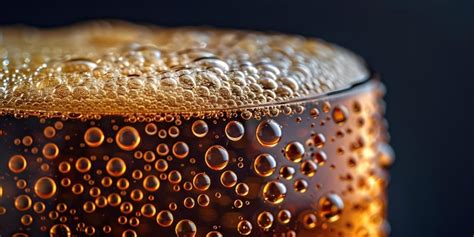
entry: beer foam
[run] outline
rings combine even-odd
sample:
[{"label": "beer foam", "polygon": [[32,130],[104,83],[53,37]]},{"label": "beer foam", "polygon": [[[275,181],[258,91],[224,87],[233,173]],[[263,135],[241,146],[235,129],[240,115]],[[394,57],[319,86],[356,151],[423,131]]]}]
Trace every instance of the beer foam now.
[{"label": "beer foam", "polygon": [[4,111],[33,111],[49,113],[87,113],[102,114],[190,112],[226,110],[282,104],[325,94],[347,88],[366,79],[369,73],[362,59],[347,50],[321,40],[280,34],[270,34],[246,31],[202,28],[165,28],[135,25],[122,22],[91,22],[64,28],[50,29],[38,29],[23,27],[9,27],[0,29],[0,108]]}]

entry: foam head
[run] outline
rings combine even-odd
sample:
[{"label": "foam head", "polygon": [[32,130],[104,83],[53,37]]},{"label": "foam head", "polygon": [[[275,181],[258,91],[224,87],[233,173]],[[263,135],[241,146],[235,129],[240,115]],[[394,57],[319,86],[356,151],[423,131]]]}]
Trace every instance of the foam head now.
[{"label": "foam head", "polygon": [[0,30],[0,90],[1,94],[0,107],[5,111],[29,111],[67,113],[88,113],[107,114],[189,112],[228,110],[284,103],[324,94],[346,88],[367,78],[368,72],[363,61],[351,52],[320,40],[279,34],[268,34],[244,31],[201,28],[160,28],[152,26],[141,26],[120,22],[93,22],[70,27],[47,30],[19,27],[4,28]]}]

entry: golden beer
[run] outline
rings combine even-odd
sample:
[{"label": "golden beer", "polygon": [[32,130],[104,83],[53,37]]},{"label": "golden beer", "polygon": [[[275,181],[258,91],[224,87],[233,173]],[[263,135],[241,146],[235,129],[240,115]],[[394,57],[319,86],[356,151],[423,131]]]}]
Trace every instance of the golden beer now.
[{"label": "golden beer", "polygon": [[197,28],[180,28],[170,29],[121,23],[95,22],[61,29],[41,30],[14,27],[1,29],[0,102],[0,148],[2,152],[0,180],[0,236],[177,236],[181,237],[256,236],[288,237],[323,236],[387,236],[386,203],[387,168],[393,159],[383,117],[383,86],[359,58],[347,50],[319,40],[278,34]]}]

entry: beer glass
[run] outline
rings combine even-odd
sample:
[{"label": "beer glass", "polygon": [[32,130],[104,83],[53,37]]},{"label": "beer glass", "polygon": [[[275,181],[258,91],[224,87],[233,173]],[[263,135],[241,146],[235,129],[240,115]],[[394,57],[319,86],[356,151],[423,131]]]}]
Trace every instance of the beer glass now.
[{"label": "beer glass", "polygon": [[0,148],[2,152],[0,180],[0,236],[177,236],[181,237],[256,236],[288,237],[323,236],[387,236],[389,229],[386,220],[386,201],[387,169],[394,157],[388,143],[383,101],[384,87],[361,59],[349,51],[321,40],[278,34],[199,28],[182,28],[170,29],[121,23],[97,22],[50,30],[39,30],[27,28],[5,28],[1,29],[0,102]]}]

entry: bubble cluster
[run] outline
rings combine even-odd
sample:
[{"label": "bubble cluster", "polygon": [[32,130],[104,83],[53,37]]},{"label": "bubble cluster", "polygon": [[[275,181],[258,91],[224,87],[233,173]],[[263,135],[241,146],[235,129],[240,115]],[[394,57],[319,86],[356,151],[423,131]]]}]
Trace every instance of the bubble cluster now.
[{"label": "bubble cluster", "polygon": [[[202,111],[244,107],[283,102],[305,97],[309,97],[346,88],[350,85],[365,79],[368,73],[362,60],[347,50],[320,40],[287,35],[227,30],[188,28],[165,29],[151,26],[146,27],[117,22],[93,22],[66,28],[44,31],[27,28],[0,28],[1,39],[0,46],[5,51],[0,71],[1,79],[11,82],[1,84],[3,98],[0,102],[0,108],[11,110],[42,110],[46,112],[77,113],[84,114],[92,111],[100,114],[121,113],[142,113]],[[91,139],[101,139],[95,133]]]}]

